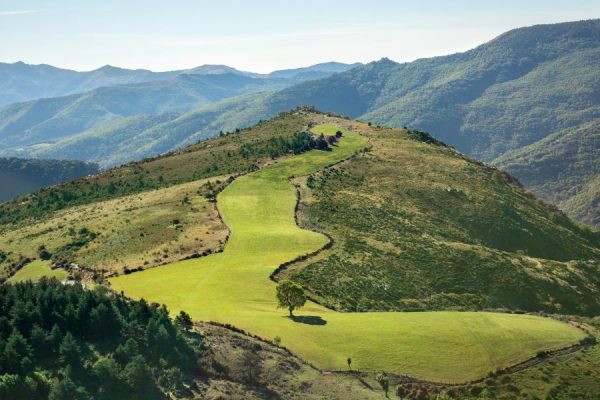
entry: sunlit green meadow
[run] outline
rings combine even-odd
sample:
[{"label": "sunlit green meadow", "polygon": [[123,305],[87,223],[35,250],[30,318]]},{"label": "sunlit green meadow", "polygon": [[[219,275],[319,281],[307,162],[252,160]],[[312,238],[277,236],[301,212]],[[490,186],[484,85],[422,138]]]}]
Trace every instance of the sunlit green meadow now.
[{"label": "sunlit green meadow", "polygon": [[19,270],[11,277],[6,281],[11,283],[24,282],[29,280],[33,282],[36,282],[44,276],[61,280],[66,279],[68,275],[67,271],[63,269],[51,269],[50,266],[51,262],[43,260],[34,260]]},{"label": "sunlit green meadow", "polygon": [[[331,152],[313,151],[281,161],[254,173],[238,178],[219,195],[218,204],[222,217],[232,232],[223,253],[181,262],[111,279],[112,288],[129,296],[166,304],[174,313],[184,309],[196,320],[229,323],[265,338],[282,337],[282,345],[324,369],[346,369],[346,358],[351,357],[353,369],[373,371],[382,370],[440,382],[459,382],[479,378],[497,368],[513,364],[535,355],[538,351],[561,347],[581,339],[584,333],[573,327],[551,319],[532,316],[476,312],[441,312],[395,313],[389,312],[339,313],[310,302],[296,314],[305,317],[301,322],[288,319],[286,310],[276,309],[275,283],[269,280],[269,274],[282,263],[316,250],[327,243],[327,238],[321,234],[301,229],[294,222],[295,189],[287,179],[291,176],[306,175],[351,155],[367,145],[367,138],[345,130],[344,137]],[[338,130],[336,126],[322,125],[312,130],[331,134]]]}]

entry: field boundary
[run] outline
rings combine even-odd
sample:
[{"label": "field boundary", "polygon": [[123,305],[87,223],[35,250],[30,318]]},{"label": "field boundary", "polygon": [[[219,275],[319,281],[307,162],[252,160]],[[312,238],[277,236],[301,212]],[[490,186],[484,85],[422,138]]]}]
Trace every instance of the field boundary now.
[{"label": "field boundary", "polygon": [[[596,337],[579,324],[568,321],[568,323],[589,334],[588,336],[575,343],[568,346],[546,351],[539,352],[535,355],[515,364],[494,370],[485,375],[480,378],[459,383],[451,383],[423,380],[407,375],[402,375],[386,372],[390,376],[393,378],[394,384],[409,384],[407,383],[430,385],[440,389],[455,388],[473,384],[481,383],[487,379],[516,373],[537,365],[556,356],[561,355],[574,353],[596,344]],[[226,329],[234,332],[270,345],[276,347],[306,365],[323,374],[329,373],[334,374],[354,376],[359,378],[372,376],[375,372],[366,372],[358,370],[333,370],[321,369],[309,361],[301,357],[285,346],[277,346],[273,341],[252,333],[228,323],[222,323],[214,321],[198,321],[198,322]]]}]

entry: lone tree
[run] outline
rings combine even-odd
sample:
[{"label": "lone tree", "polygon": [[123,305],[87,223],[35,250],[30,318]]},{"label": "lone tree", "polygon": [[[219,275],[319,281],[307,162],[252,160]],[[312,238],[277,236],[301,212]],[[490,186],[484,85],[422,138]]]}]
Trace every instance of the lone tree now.
[{"label": "lone tree", "polygon": [[306,296],[301,286],[291,281],[287,280],[283,280],[278,284],[277,289],[277,297],[279,304],[279,308],[287,308],[289,311],[289,316],[293,318],[293,313],[294,309],[300,308],[305,304],[306,300]]},{"label": "lone tree", "polygon": [[351,370],[352,358],[350,357],[347,358],[348,369]]}]

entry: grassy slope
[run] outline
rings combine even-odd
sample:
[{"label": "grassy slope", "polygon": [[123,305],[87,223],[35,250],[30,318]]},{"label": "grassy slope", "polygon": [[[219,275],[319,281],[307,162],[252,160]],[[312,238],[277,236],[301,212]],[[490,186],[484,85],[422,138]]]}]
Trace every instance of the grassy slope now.
[{"label": "grassy slope", "polygon": [[[169,257],[160,256],[166,261],[205,249],[216,249],[217,242],[223,238],[223,231],[214,220],[215,209],[202,198],[208,192],[202,186],[201,179],[210,177],[214,184],[219,179],[253,170],[272,159],[262,151],[272,138],[288,138],[306,127],[308,121],[304,113],[284,113],[279,117],[238,133],[196,144],[174,153],[109,170],[93,176],[79,179],[49,188],[0,204],[0,250],[11,254],[4,261],[0,260],[0,267],[19,260],[19,254],[33,257],[39,245],[44,244],[52,252],[69,241],[68,228],[80,229],[84,226],[100,236],[78,253],[84,263],[117,270],[126,265],[131,268],[147,261],[154,265],[154,252],[168,249]],[[183,230],[173,229],[172,219],[180,219],[183,223]],[[181,204],[187,194],[192,204]],[[242,154],[241,148],[256,150]],[[210,238],[206,232],[215,233],[216,237]],[[141,232],[146,235],[142,241]],[[204,244],[194,239],[199,238]]]},{"label": "grassy slope", "polygon": [[108,170],[94,176],[80,179],[54,187],[41,190],[33,194],[0,205],[0,218],[1,230],[13,223],[27,223],[48,215],[55,211],[65,209],[75,205],[88,204],[104,200],[210,177],[248,172],[271,158],[264,154],[244,156],[239,151],[243,145],[258,148],[265,145],[273,137],[290,137],[305,127],[307,123],[305,116],[300,113],[291,114],[285,112],[279,117],[255,126],[250,130],[241,131],[241,133],[198,143],[177,151],[165,154],[159,157],[125,165],[121,167]]},{"label": "grassy slope", "polygon": [[530,316],[483,313],[338,313],[313,303],[307,304],[302,313],[305,319],[297,322],[285,317],[283,312],[276,310],[275,285],[268,280],[269,273],[281,263],[318,249],[328,241],[323,235],[298,228],[294,221],[295,191],[286,178],[292,175],[305,175],[316,171],[335,161],[346,157],[366,145],[366,138],[348,132],[333,153],[312,151],[239,178],[219,195],[219,206],[224,219],[233,232],[223,253],[110,279],[113,288],[135,298],[144,297],[167,305],[173,310],[185,309],[196,319],[230,323],[265,337],[282,336],[284,345],[323,368],[344,369],[346,357],[352,356],[354,367],[365,370],[387,370],[433,380],[456,382],[477,378],[498,367],[517,362],[543,349],[564,345],[583,337],[577,329],[553,320]]},{"label": "grassy slope", "polygon": [[[528,27],[510,31],[468,52],[401,64],[383,60],[323,79],[302,83],[275,93],[266,93],[241,96],[176,116],[171,115],[140,117],[108,123],[51,144],[36,144],[26,150],[39,157],[56,157],[65,155],[103,161],[107,167],[130,160],[153,155],[215,135],[220,130],[230,130],[248,125],[299,105],[312,104],[322,109],[398,127],[406,125],[428,131],[464,152],[490,161],[503,154],[535,142],[548,135],[597,119],[600,114],[597,101],[600,86],[595,67],[600,59],[598,44],[600,36],[600,20],[585,21]],[[570,215],[590,221],[596,221],[598,212],[593,206],[597,193],[586,189],[579,199],[565,205]],[[41,107],[27,111],[42,117],[49,111]],[[89,113],[106,111],[93,109],[83,118],[87,123]],[[4,119],[10,126],[11,110]],[[598,159],[595,147],[589,153]]]},{"label": "grassy slope", "polygon": [[563,262],[572,259],[600,259],[600,253],[592,235],[571,222],[561,213],[539,201],[535,201],[504,174],[460,156],[450,148],[430,145],[415,139],[414,134],[400,130],[372,127],[356,122],[346,122],[370,136],[371,150],[349,161],[312,175],[309,189],[304,178],[297,180],[302,188],[302,201],[299,210],[301,224],[315,230],[327,232],[333,236],[334,246],[319,257],[294,266],[286,274],[309,288],[314,296],[332,307],[353,311],[403,309],[481,309],[486,307],[594,314],[600,310],[599,266],[597,262]]},{"label": "grassy slope", "polygon": [[51,278],[56,278],[60,280],[63,280],[67,278],[67,272],[62,269],[51,270],[49,261],[35,260],[22,268],[6,282],[12,283],[23,282],[29,280],[35,282],[44,276]]},{"label": "grassy slope", "polygon": [[214,206],[204,197],[204,190],[207,180],[201,180],[147,192],[141,196],[137,194],[87,205],[77,206],[58,212],[53,216],[35,224],[27,225],[0,235],[0,248],[10,252],[9,257],[20,255],[27,257],[37,257],[36,250],[43,244],[52,255],[58,254],[65,245],[74,241],[78,231],[85,227],[98,236],[81,247],[63,253],[61,258],[73,260],[91,268],[101,268],[110,272],[120,272],[124,267],[133,268],[175,261],[190,255],[219,249],[225,241],[228,230],[221,222]]},{"label": "grassy slope", "polygon": [[[600,392],[600,344],[596,343],[577,352],[564,352],[553,357],[538,360],[538,362],[511,374],[487,379],[479,384],[458,388],[454,392],[453,398],[468,400],[485,399],[511,400],[516,398],[569,400],[576,399],[597,399]],[[587,318],[578,321],[585,324],[592,334],[599,337],[600,319],[596,318],[591,319]]]}]

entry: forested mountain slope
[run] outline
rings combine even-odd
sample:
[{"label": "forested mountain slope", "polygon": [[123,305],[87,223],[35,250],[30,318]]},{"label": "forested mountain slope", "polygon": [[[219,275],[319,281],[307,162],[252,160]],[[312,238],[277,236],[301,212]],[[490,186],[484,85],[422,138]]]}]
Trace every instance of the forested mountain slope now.
[{"label": "forested mountain slope", "polygon": [[598,150],[600,149],[600,119],[596,119],[577,126],[558,131],[533,144],[524,147],[516,151],[510,152],[495,161],[498,165],[519,177],[523,184],[532,189],[541,196],[557,205],[571,215],[577,216],[582,220],[596,227],[600,226],[600,166]]},{"label": "forested mountain slope", "polygon": [[[513,152],[551,136],[569,132],[562,140],[577,141],[582,127],[599,119],[600,79],[596,66],[600,61],[600,20],[586,21],[536,26],[512,30],[487,43],[467,52],[401,64],[385,59],[327,77],[298,84],[279,91],[244,95],[179,114],[165,114],[158,116],[138,116],[112,120],[115,116],[132,115],[135,111],[123,111],[118,101],[116,109],[107,113],[107,107],[85,110],[95,117],[82,123],[76,121],[82,110],[57,115],[52,111],[33,126],[27,125],[34,115],[44,113],[45,106],[38,105],[30,110],[2,109],[5,121],[2,131],[5,137],[24,131],[29,144],[20,141],[12,144],[5,154],[27,153],[37,157],[57,157],[60,153],[109,166],[187,145],[197,140],[217,135],[220,130],[228,131],[247,126],[296,106],[311,105],[355,118],[398,127],[409,126],[430,132],[436,137],[479,159],[504,165],[526,183],[532,181],[523,168],[512,169],[504,160]],[[550,178],[543,183],[544,191],[538,185],[530,186],[547,200],[558,201],[570,215],[595,226],[598,220],[592,179],[597,175],[587,174],[576,176],[593,187],[566,191],[552,188],[562,184]],[[144,105],[135,112],[157,113],[185,108],[200,100],[186,91],[180,101],[178,95],[166,102]],[[585,147],[588,160],[599,160],[597,145]],[[270,74],[277,78],[290,76],[290,71]],[[46,134],[55,139],[33,144]],[[256,79],[238,75],[236,79]],[[541,148],[548,142],[542,141],[536,148]],[[574,175],[564,179],[574,180]]]},{"label": "forested mountain slope", "polygon": [[[182,133],[181,137],[201,138],[216,134],[221,129],[229,130],[251,124],[293,107],[308,104],[355,118],[398,127],[408,126],[427,131],[463,152],[485,161],[505,165],[502,156],[509,157],[511,153],[554,134],[559,135],[563,132],[580,132],[579,127],[598,120],[600,113],[600,75],[596,67],[600,60],[600,20],[534,26],[510,31],[487,43],[467,52],[401,64],[385,59],[325,78],[296,85],[277,92],[236,98],[195,110],[172,120],[167,131]],[[567,205],[568,198],[560,201],[570,215],[593,225],[597,224],[598,214],[593,195],[587,192],[569,202],[577,205]],[[548,200],[554,201],[566,193],[544,190],[537,192]],[[598,160],[598,146],[594,145],[584,149],[589,160]],[[522,168],[511,170],[519,178],[530,181]],[[186,144],[185,140],[170,143],[160,138],[165,147]],[[569,134],[563,140],[579,140],[577,134]],[[61,148],[78,147],[76,140]],[[544,184],[548,189],[556,183],[550,179]],[[568,197],[576,196],[580,192],[571,190]],[[596,175],[587,174],[583,179],[587,181]],[[152,130],[154,138],[160,137],[158,131]]]}]

